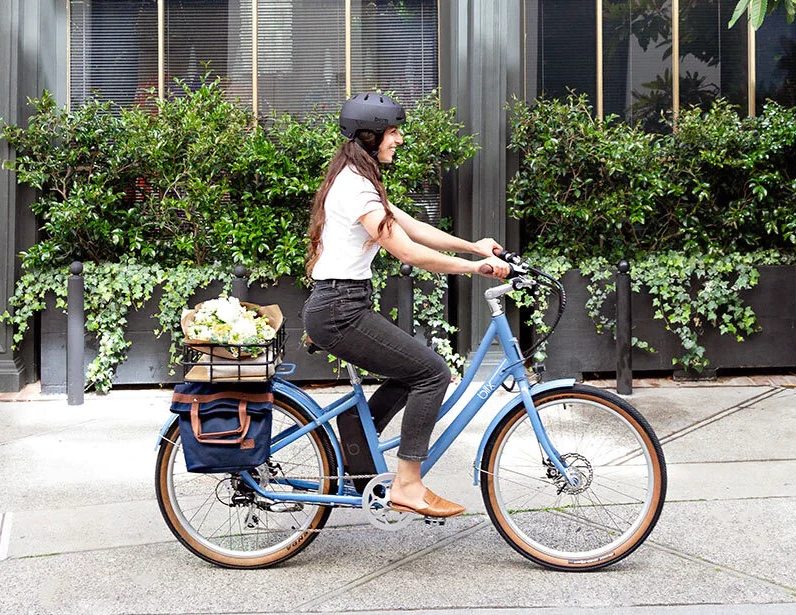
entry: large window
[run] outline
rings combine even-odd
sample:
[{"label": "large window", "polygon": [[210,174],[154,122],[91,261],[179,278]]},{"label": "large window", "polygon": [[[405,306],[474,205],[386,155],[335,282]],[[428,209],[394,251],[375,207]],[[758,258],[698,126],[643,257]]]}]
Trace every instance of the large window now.
[{"label": "large window", "polygon": [[390,0],[358,0],[352,3],[352,87],[354,91],[364,91],[376,88],[394,91],[402,100],[415,101],[438,86],[437,0],[420,0],[413,2]]},{"label": "large window", "polygon": [[779,8],[776,12],[766,18],[756,35],[756,75],[757,79],[756,102],[758,112],[762,111],[762,107],[769,98],[786,106],[796,106],[796,24],[787,24],[783,8]]},{"label": "large window", "polygon": [[207,73],[223,78],[225,90],[230,97],[252,103],[252,0],[165,0],[164,75],[167,91],[171,94],[181,95],[181,90],[175,86],[175,79],[180,78],[191,90],[199,87],[202,76]]},{"label": "large window", "polygon": [[696,105],[704,108],[716,98],[721,97],[736,105],[745,112],[748,106],[747,35],[747,25],[744,17],[730,30],[727,26],[735,7],[736,0],[680,0],[680,27],[679,39],[680,57],[680,90],[679,101],[681,109]]},{"label": "large window", "polygon": [[650,0],[643,2],[632,0],[605,0],[603,16],[604,89],[603,93],[605,114],[616,114],[633,124],[640,123],[648,130],[659,129],[661,113],[671,112],[673,106],[672,71],[672,9],[670,0]]},{"label": "large window", "polygon": [[571,91],[580,94],[585,92],[593,103],[596,98],[596,11],[594,2],[586,2],[566,0],[526,0],[524,7],[526,30],[528,34],[525,50],[526,97],[534,98],[539,96],[552,97],[564,97]]},{"label": "large window", "polygon": [[345,35],[346,31],[345,3],[340,0],[259,0],[258,29],[258,109],[261,114],[274,110],[302,114],[315,108],[322,110],[336,107],[345,99],[346,89]]},{"label": "large window", "polygon": [[144,104],[153,91],[166,95],[181,95],[173,80],[178,77],[191,88],[196,87],[205,73],[221,78],[228,96],[254,108],[261,115],[274,111],[300,115],[316,107],[333,110],[352,92],[375,88],[394,91],[406,104],[411,104],[438,86],[438,0],[67,0],[70,12],[69,101],[74,106],[92,97],[110,99],[121,105]]},{"label": "large window", "polygon": [[[751,80],[748,26],[743,16],[731,30],[727,26],[736,4],[735,0],[610,0],[524,0],[526,99],[531,100],[539,95],[563,97],[570,91],[587,94],[594,108],[603,116],[611,114],[652,131],[665,129],[660,118],[694,105],[705,108],[718,97],[725,98],[745,114],[750,108],[748,91]],[[796,26],[787,26],[783,15],[775,15],[765,21],[757,39],[758,100],[767,96],[796,105],[796,62]]]}]

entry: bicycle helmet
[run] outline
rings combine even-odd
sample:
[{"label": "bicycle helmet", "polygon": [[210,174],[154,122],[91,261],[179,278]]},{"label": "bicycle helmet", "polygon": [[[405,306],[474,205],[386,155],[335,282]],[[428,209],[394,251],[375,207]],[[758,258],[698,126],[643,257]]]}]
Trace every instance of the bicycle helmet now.
[{"label": "bicycle helmet", "polygon": [[354,95],[343,104],[339,121],[341,132],[348,140],[355,140],[360,130],[367,130],[376,134],[379,142],[383,136],[384,131],[390,126],[397,126],[405,122],[405,112],[402,106],[387,95],[371,92],[367,92]]}]

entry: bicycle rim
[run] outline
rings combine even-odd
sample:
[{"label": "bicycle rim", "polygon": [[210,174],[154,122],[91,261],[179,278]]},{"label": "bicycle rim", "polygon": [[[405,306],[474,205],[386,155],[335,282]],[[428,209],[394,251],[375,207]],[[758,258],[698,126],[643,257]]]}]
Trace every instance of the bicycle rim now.
[{"label": "bicycle rim", "polygon": [[576,387],[571,391],[546,394],[535,400],[540,417],[551,441],[570,468],[579,474],[581,486],[571,488],[550,463],[542,451],[524,407],[520,406],[498,428],[485,455],[484,495],[490,515],[499,531],[514,548],[530,559],[555,569],[598,568],[616,562],[638,547],[654,526],[663,504],[666,476],[660,446],[643,418],[620,398],[585,387]]},{"label": "bicycle rim", "polygon": [[[327,519],[330,511],[328,507],[299,503],[276,504],[257,495],[234,474],[200,474],[187,472],[178,429],[176,425],[162,447],[158,465],[157,490],[162,513],[171,530],[187,548],[204,559],[226,567],[257,567],[268,566],[293,556],[310,543]],[[271,491],[300,491],[286,484],[278,484],[268,479],[286,476],[328,476],[331,472],[329,448],[320,431],[312,431],[280,450],[269,461],[251,472],[253,477]],[[308,423],[307,417],[276,398],[272,418],[272,432],[275,436],[284,431]],[[305,493],[331,493],[334,481],[324,480],[316,483],[316,488]]]}]

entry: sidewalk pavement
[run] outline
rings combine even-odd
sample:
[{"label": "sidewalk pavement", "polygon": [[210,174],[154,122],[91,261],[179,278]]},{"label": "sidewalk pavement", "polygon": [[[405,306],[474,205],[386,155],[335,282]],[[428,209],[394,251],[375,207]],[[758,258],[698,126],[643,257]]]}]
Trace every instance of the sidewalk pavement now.
[{"label": "sidewalk pavement", "polygon": [[[541,614],[753,614],[796,613],[796,391],[794,377],[720,381],[707,384],[637,381],[630,400],[649,419],[663,443],[670,473],[667,503],[655,531],[639,550],[613,567],[594,573],[561,573],[544,570],[516,554],[497,534],[484,512],[479,489],[472,485],[472,464],[483,429],[510,395],[501,389],[427,478],[431,488],[468,506],[468,514],[437,528],[416,521],[399,533],[382,532],[365,523],[360,511],[333,510],[329,528],[303,552],[279,567],[243,572],[217,568],[193,556],[174,539],[161,519],[154,493],[155,446],[159,429],[168,416],[169,390],[119,390],[107,396],[87,395],[84,406],[68,406],[64,397],[43,397],[31,389],[0,405],[0,577],[0,613],[131,613],[303,613],[307,612]],[[323,404],[345,389],[310,389]]]}]

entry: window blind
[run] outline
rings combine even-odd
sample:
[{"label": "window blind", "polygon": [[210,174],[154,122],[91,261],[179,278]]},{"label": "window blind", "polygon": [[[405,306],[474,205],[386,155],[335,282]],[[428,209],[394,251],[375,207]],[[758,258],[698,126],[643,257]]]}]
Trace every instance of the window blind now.
[{"label": "window blind", "polygon": [[316,108],[322,111],[336,110],[345,98],[345,0],[258,0],[258,111],[261,116],[272,112],[285,113],[300,117]]},{"label": "window blind", "polygon": [[352,50],[351,55],[352,93],[376,89],[395,92],[404,104],[410,106],[438,86],[438,17],[436,0],[352,0]]},{"label": "window blind", "polygon": [[165,66],[166,92],[178,96],[184,92],[175,85],[174,78],[180,78],[192,91],[199,87],[202,76],[209,72],[211,78],[220,77],[228,98],[232,100],[238,99],[244,104],[251,106],[252,100],[252,7],[251,0],[167,0],[165,6]]},{"label": "window blind", "polygon": [[149,95],[148,90],[157,87],[157,0],[70,0],[70,102],[73,106],[82,104],[92,97],[113,101],[123,106],[144,103]]}]

